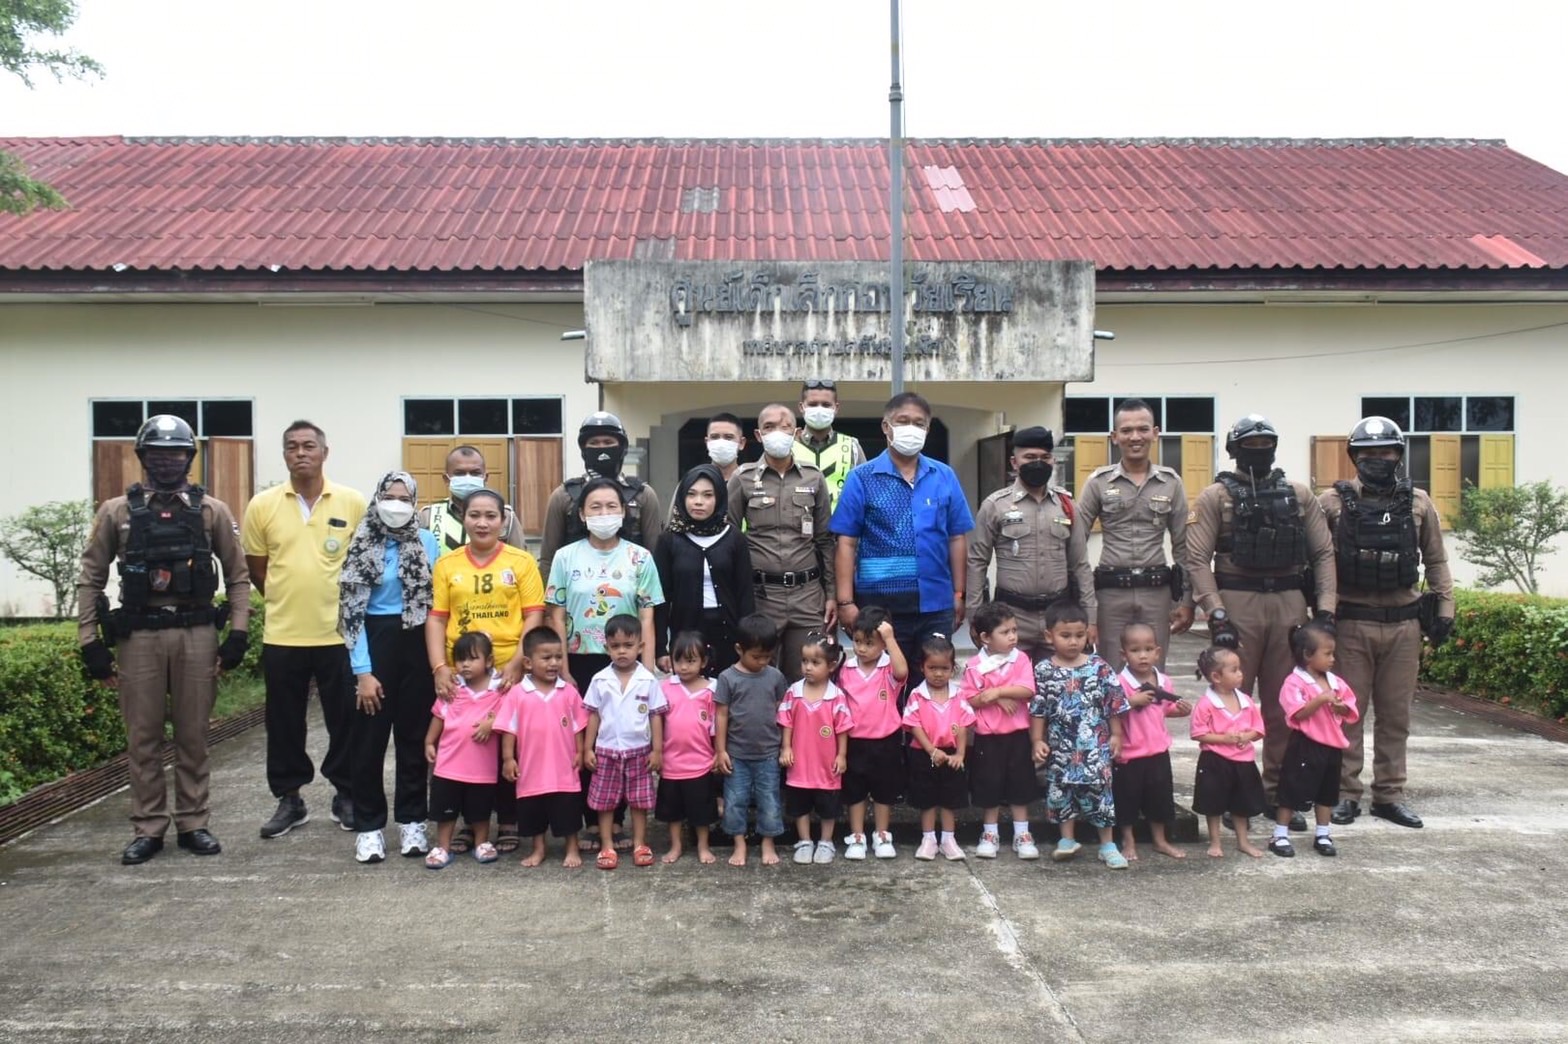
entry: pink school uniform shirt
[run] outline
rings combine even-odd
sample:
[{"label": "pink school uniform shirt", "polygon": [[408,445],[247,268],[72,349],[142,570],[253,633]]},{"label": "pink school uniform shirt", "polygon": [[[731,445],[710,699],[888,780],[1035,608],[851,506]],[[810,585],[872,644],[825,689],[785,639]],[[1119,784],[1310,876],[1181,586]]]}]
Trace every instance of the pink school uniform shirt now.
[{"label": "pink school uniform shirt", "polygon": [[893,675],[890,656],[884,651],[874,667],[868,672],[864,671],[857,662],[849,662],[839,673],[838,686],[846,697],[853,722],[850,737],[860,739],[882,739],[897,732],[902,727],[896,698],[901,685]]},{"label": "pink school uniform shirt", "polygon": [[[1172,742],[1164,720],[1177,713],[1175,703],[1155,701],[1146,706],[1130,708],[1123,719],[1124,735],[1119,762],[1124,763],[1128,761],[1160,754],[1170,749]],[[1117,677],[1124,692],[1129,698],[1140,691],[1140,683],[1125,666]],[[1171,678],[1156,669],[1156,686],[1167,692],[1173,691]]]},{"label": "pink school uniform shirt", "polygon": [[1344,680],[1331,672],[1327,676],[1329,684],[1350,709],[1349,715],[1342,719],[1336,716],[1331,706],[1326,703],[1304,721],[1298,721],[1294,716],[1303,706],[1320,694],[1318,684],[1306,670],[1297,667],[1285,681],[1280,692],[1280,704],[1289,726],[1321,744],[1338,749],[1346,749],[1349,743],[1343,732],[1343,724],[1356,722],[1359,718],[1356,695]]},{"label": "pink school uniform shirt", "polygon": [[[949,687],[950,697],[944,704],[933,699],[925,683],[921,683],[910,694],[903,716],[903,725],[912,730],[916,727],[923,729],[936,747],[948,750],[956,750],[958,730],[975,725],[976,713],[966,700],[957,695],[955,687]],[[918,741],[911,737],[911,746],[923,750]]]},{"label": "pink school uniform shirt", "polygon": [[[1241,710],[1233,715],[1224,705],[1219,695],[1210,688],[1195,706],[1190,721],[1190,736],[1195,739],[1208,734],[1247,731],[1264,732],[1264,723],[1260,710],[1250,696],[1238,690],[1236,694]],[[1255,741],[1243,744],[1209,745],[1204,748],[1232,761],[1247,762],[1255,760]]]},{"label": "pink school uniform shirt", "polygon": [[[957,695],[965,700],[982,690],[1005,686],[1023,686],[1032,695],[1036,690],[1034,668],[1028,657],[1016,648],[1001,658],[983,651],[970,658],[965,667]],[[1026,731],[1029,727],[1029,696],[1019,700],[1011,715],[998,704],[990,704],[973,710],[975,733],[989,735]]]},{"label": "pink school uniform shirt", "polygon": [[703,678],[703,687],[691,693],[678,677],[672,676],[663,680],[661,684],[667,707],[664,725],[664,737],[662,777],[673,780],[700,779],[712,770],[715,753],[715,726],[714,681]]},{"label": "pink school uniform shirt", "polygon": [[790,686],[780,704],[776,721],[781,726],[793,729],[791,747],[795,760],[786,773],[786,784],[800,789],[839,790],[842,780],[833,770],[837,754],[837,735],[851,730],[853,723],[851,711],[841,690],[829,681],[823,698],[813,704],[803,696],[804,681],[799,681]]},{"label": "pink school uniform shirt", "polygon": [[551,689],[540,689],[530,675],[508,692],[494,729],[515,736],[518,767],[516,794],[519,798],[549,794],[581,792],[580,773],[574,765],[577,749],[577,737],[587,726],[587,713],[577,689],[560,678]]},{"label": "pink school uniform shirt", "polygon": [[443,729],[439,738],[434,774],[449,781],[494,784],[498,779],[498,737],[493,731],[486,743],[475,742],[472,736],[474,727],[486,717],[499,711],[503,702],[503,694],[493,689],[475,692],[459,679],[450,701],[436,700],[432,708],[432,714],[443,721]]}]

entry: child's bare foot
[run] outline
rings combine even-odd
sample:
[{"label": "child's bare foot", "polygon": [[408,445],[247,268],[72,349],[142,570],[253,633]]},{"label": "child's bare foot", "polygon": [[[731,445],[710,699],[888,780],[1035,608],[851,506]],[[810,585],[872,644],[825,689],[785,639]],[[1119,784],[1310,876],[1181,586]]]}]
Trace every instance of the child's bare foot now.
[{"label": "child's bare foot", "polygon": [[562,865],[566,868],[579,868],[583,865],[579,847],[575,842],[575,838],[569,838],[565,852]]},{"label": "child's bare foot", "polygon": [[1131,842],[1126,842],[1121,847],[1121,851],[1123,855],[1129,862],[1138,861],[1139,857],[1135,845]]},{"label": "child's bare foot", "polygon": [[521,865],[529,868],[541,866],[546,856],[546,846],[544,837],[541,835],[536,838],[530,853],[521,860]]},{"label": "child's bare foot", "polygon": [[679,840],[674,838],[674,831],[672,831],[672,842],[670,847],[666,854],[662,857],[662,863],[667,864],[672,864],[678,861],[683,853],[683,849]]},{"label": "child's bare foot", "polygon": [[[1157,842],[1153,844],[1154,851],[1174,859],[1186,859],[1186,853],[1167,842]],[[1133,858],[1129,852],[1128,859]]]},{"label": "child's bare foot", "polygon": [[1253,858],[1261,858],[1264,854],[1262,850],[1246,842],[1238,841],[1237,850]]},{"label": "child's bare foot", "polygon": [[1224,852],[1222,847],[1218,844],[1212,844],[1207,850],[1207,855],[1211,858],[1217,859],[1224,858]]},{"label": "child's bare foot", "polygon": [[764,838],[761,843],[761,861],[763,865],[777,865],[780,860],[774,843],[771,838]]},{"label": "child's bare foot", "polygon": [[747,849],[745,841],[737,836],[734,842],[734,847],[733,852],[728,861],[729,865],[739,867],[745,865],[747,856]]},{"label": "child's bare foot", "polygon": [[699,845],[697,849],[697,856],[701,864],[714,864],[716,861],[716,856],[707,845]]}]

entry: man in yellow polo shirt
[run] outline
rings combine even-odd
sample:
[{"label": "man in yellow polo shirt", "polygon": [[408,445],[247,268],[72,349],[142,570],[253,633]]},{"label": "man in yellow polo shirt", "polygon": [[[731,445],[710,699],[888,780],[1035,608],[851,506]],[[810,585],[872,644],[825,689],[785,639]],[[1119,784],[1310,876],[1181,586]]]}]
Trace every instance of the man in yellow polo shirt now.
[{"label": "man in yellow polo shirt", "polygon": [[314,767],[306,749],[306,717],[310,681],[315,680],[330,741],[320,771],[335,788],[330,817],[346,830],[354,830],[348,744],[355,689],[346,646],[337,629],[340,574],[348,544],[367,507],[360,492],[325,480],[322,469],[329,450],[321,428],[301,419],[286,428],[282,444],[290,481],[260,492],[249,502],[242,524],[242,542],[253,585],[265,600],[265,624],[262,660],[266,693],[267,771],[269,787],[279,803],[274,815],[261,826],[261,838],[278,837],[309,819],[300,789],[314,779]]}]

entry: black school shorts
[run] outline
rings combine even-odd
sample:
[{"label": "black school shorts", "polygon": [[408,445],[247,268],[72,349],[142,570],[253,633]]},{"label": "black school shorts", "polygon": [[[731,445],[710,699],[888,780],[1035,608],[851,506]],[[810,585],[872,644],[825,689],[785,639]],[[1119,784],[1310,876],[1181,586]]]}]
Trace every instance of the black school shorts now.
[{"label": "black school shorts", "polygon": [[847,745],[847,768],[842,780],[842,800],[845,805],[855,805],[870,799],[877,804],[894,805],[902,798],[905,779],[904,751],[905,739],[900,729],[885,737],[873,739],[849,737]]},{"label": "black school shorts", "polygon": [[678,780],[661,777],[658,784],[654,814],[658,820],[665,823],[688,822],[695,827],[709,827],[718,820],[717,794],[713,776],[708,772],[698,777]]},{"label": "black school shorts", "polygon": [[430,782],[429,805],[431,818],[438,823],[455,821],[460,815],[468,823],[487,823],[494,811],[496,786],[492,783],[473,783],[450,780],[433,775]]},{"label": "black school shorts", "polygon": [[1039,799],[1039,784],[1032,758],[1032,745],[1028,730],[1001,734],[975,734],[965,760],[973,805],[983,809],[1010,805],[1027,805]]},{"label": "black school shorts", "polygon": [[840,790],[800,788],[787,785],[784,788],[784,805],[786,817],[790,819],[813,815],[822,820],[838,820],[842,814],[842,799]]},{"label": "black school shorts", "polygon": [[1228,812],[1234,815],[1248,818],[1262,814],[1266,806],[1262,781],[1255,761],[1238,762],[1228,759],[1210,750],[1203,750],[1199,756],[1194,787],[1193,811],[1199,815],[1218,816]]},{"label": "black school shorts", "polygon": [[1299,730],[1292,729],[1280,767],[1277,800],[1279,805],[1299,811],[1309,811],[1314,805],[1332,806],[1338,803],[1340,778],[1343,753],[1340,749],[1328,746],[1312,739]]},{"label": "black school shorts", "polygon": [[1113,765],[1113,793],[1117,827],[1131,827],[1141,818],[1153,823],[1172,823],[1175,817],[1172,766],[1168,751]]},{"label": "black school shorts", "polygon": [[578,833],[583,828],[582,797],[581,792],[571,791],[528,796],[516,799],[519,827],[519,833],[523,836],[538,836],[543,834],[547,828],[557,839]]},{"label": "black school shorts", "polygon": [[929,756],[922,748],[912,747],[908,751],[908,804],[919,811],[939,808],[956,811],[969,806],[969,791],[971,783],[967,769],[954,769],[948,766],[934,767]]}]

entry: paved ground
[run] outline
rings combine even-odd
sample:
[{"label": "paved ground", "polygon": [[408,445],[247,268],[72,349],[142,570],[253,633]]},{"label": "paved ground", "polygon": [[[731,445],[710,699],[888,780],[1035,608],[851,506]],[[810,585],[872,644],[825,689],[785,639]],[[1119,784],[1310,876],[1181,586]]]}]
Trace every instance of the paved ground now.
[{"label": "paved ground", "polygon": [[[1339,831],[1341,857],[1210,861],[1196,845],[1185,862],[1146,859],[1117,875],[1092,862],[914,864],[906,845],[897,863],[736,869],[695,865],[608,873],[461,862],[438,874],[403,859],[368,868],[352,862],[352,837],[327,820],[324,788],[308,790],[314,821],[284,838],[262,843],[255,830],[272,806],[263,786],[261,730],[219,747],[214,784],[222,857],[201,860],[171,849],[142,868],[120,868],[116,852],[127,836],[122,794],[0,850],[0,1041],[488,1041],[568,1038],[839,1040],[1008,1038],[1041,1041],[1568,1040],[1568,888],[1568,748],[1423,706],[1412,751],[1413,803],[1428,821],[1421,832],[1369,820]],[[1194,756],[1187,741],[1177,743],[1177,787],[1189,789]]]}]

